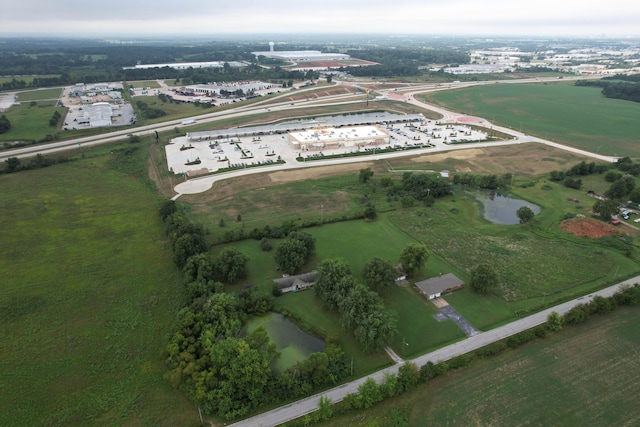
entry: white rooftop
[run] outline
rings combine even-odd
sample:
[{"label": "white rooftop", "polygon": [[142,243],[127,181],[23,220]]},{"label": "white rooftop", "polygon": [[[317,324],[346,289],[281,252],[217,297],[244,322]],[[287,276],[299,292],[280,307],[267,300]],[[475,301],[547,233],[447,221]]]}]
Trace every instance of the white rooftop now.
[{"label": "white rooftop", "polygon": [[301,142],[309,141],[318,142],[324,142],[339,139],[344,140],[355,139],[359,139],[367,137],[383,137],[387,135],[374,126],[360,126],[358,127],[348,127],[336,128],[332,127],[319,129],[314,129],[298,132],[290,132],[292,137]]}]

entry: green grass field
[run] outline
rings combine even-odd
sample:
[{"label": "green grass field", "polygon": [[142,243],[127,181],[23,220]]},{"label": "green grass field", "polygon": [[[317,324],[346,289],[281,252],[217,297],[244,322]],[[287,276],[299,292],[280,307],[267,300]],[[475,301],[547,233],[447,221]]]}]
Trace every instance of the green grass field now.
[{"label": "green grass field", "polygon": [[2,217],[0,255],[0,271],[4,272],[0,291],[0,339],[4,345],[0,357],[0,425],[101,425],[197,425],[198,415],[194,407],[164,379],[165,368],[163,353],[168,334],[172,332],[181,294],[181,275],[176,271],[157,211],[157,202],[145,176],[146,149],[141,149],[128,155],[111,147],[114,152],[44,169],[0,176],[0,213]]},{"label": "green grass field", "polygon": [[33,101],[23,103],[18,106],[14,106],[4,113],[3,113],[11,123],[11,129],[0,136],[0,142],[5,141],[25,141],[38,140],[43,138],[48,134],[54,135],[60,128],[62,121],[60,121],[56,127],[50,127],[49,122],[56,110],[64,117],[67,111],[66,107],[56,107],[56,101]]},{"label": "green grass field", "polygon": [[426,96],[427,100],[467,114],[480,116],[497,124],[505,126],[547,139],[607,155],[629,156],[636,157],[640,156],[640,148],[637,143],[637,118],[640,114],[640,103],[604,98],[600,92],[600,88],[575,86],[563,83],[552,84],[497,84],[480,86],[461,90],[437,92]]},{"label": "green grass field", "polygon": [[[443,425],[480,425],[503,426],[535,425],[556,426],[607,425],[637,425],[640,421],[640,413],[637,408],[637,398],[640,388],[636,375],[640,353],[640,329],[636,326],[640,315],[640,307],[634,306],[600,317],[593,318],[584,324],[564,330],[559,333],[490,359],[478,362],[467,368],[452,372],[419,386],[415,390],[395,398],[387,400],[368,410],[348,413],[321,425],[347,425],[355,427],[365,426],[369,427],[395,425],[422,426]],[[393,424],[394,420],[404,419],[405,424]]]},{"label": "green grass field", "polygon": [[41,89],[28,91],[18,92],[17,95],[18,98],[17,101],[22,102],[32,101],[51,100],[57,100],[62,94],[62,88],[51,88],[49,89]]}]

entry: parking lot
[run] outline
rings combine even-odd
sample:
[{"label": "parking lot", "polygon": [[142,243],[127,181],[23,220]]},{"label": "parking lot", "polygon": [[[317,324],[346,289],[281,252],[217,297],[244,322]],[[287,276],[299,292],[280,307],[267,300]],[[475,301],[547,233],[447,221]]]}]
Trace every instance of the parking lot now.
[{"label": "parking lot", "polygon": [[173,139],[165,148],[166,152],[168,169],[174,173],[195,176],[212,173],[225,168],[240,168],[271,164],[277,161],[296,162],[299,156],[305,160],[332,155],[351,153],[361,151],[371,151],[374,155],[376,150],[393,148],[400,149],[413,146],[437,146],[455,143],[483,141],[487,139],[486,134],[463,125],[440,125],[434,121],[424,120],[419,122],[388,125],[384,122],[378,124],[378,128],[389,134],[389,144],[379,145],[362,145],[346,147],[309,149],[303,151],[293,149],[286,134],[241,135],[220,137],[220,136],[203,137],[193,140],[186,136]]}]

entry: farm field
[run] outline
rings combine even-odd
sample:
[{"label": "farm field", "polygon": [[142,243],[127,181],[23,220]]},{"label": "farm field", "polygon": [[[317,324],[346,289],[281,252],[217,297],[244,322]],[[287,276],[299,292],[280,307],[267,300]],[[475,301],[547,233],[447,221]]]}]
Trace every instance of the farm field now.
[{"label": "farm field", "polygon": [[[637,396],[640,391],[640,383],[632,372],[637,372],[640,353],[640,329],[636,327],[640,314],[640,306],[621,308],[616,312],[594,317],[584,324],[569,328],[545,338],[487,360],[476,362],[469,367],[432,380],[401,396],[387,400],[365,411],[352,412],[320,425],[380,426],[387,425],[423,426],[428,425],[485,425],[500,426],[533,425],[637,425],[640,421],[640,414],[637,409]],[[400,419],[404,420],[403,424],[392,423]]]},{"label": "farm field", "polygon": [[550,84],[494,84],[458,90],[440,92],[426,95],[423,99],[442,105],[453,110],[480,116],[501,125],[543,138],[607,155],[636,157],[640,155],[640,149],[637,145],[637,118],[640,113],[640,104],[632,102],[606,98],[601,95],[600,88],[575,86],[563,83]]},{"label": "farm field", "polygon": [[166,243],[154,195],[144,174],[146,149],[125,151],[112,147],[113,154],[93,152],[86,159],[32,171],[1,175],[0,211],[3,221],[1,229],[0,266],[3,276],[0,292],[0,339],[4,345],[0,357],[0,395],[0,425],[198,425],[198,415],[192,404],[164,379],[165,368],[163,354],[167,336],[172,330],[179,305],[181,276],[172,263],[172,254]]}]

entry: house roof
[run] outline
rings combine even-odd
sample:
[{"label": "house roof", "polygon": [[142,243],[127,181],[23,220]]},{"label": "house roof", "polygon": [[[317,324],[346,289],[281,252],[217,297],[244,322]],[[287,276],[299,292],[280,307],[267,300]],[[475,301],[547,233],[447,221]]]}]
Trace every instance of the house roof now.
[{"label": "house roof", "polygon": [[460,287],[465,283],[461,279],[457,278],[453,273],[449,273],[447,274],[418,282],[416,282],[416,286],[424,293],[431,295],[444,292],[450,289],[454,289]]}]

